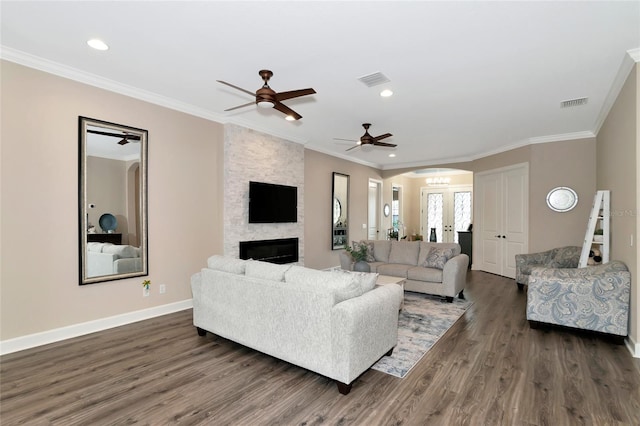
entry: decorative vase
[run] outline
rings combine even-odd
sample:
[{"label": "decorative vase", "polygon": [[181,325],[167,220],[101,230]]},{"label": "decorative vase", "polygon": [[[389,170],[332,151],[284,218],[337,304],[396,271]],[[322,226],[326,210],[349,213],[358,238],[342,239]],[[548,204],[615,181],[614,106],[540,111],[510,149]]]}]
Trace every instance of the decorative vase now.
[{"label": "decorative vase", "polygon": [[436,229],[437,228],[431,228],[430,233],[429,241],[432,242],[437,242]]},{"label": "decorative vase", "polygon": [[353,270],[359,272],[370,272],[370,266],[367,262],[363,261],[358,261],[354,263],[354,265]]}]

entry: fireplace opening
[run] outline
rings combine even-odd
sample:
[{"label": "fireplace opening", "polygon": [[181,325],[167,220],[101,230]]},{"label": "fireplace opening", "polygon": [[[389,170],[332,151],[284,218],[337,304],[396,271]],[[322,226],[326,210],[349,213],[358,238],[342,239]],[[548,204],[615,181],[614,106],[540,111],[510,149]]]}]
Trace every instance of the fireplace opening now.
[{"label": "fireplace opening", "polygon": [[297,263],[299,259],[298,252],[298,238],[287,238],[285,239],[259,240],[257,241],[241,241],[239,244],[239,255],[240,259],[253,259],[278,264]]}]

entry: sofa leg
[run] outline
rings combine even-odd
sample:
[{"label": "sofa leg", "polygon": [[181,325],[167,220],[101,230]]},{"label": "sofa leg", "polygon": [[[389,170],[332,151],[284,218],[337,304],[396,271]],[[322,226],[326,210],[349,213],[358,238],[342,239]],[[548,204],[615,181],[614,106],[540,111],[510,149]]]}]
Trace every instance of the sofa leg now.
[{"label": "sofa leg", "polygon": [[459,295],[458,296],[460,299],[465,300],[464,294],[463,291],[464,290],[460,291]]},{"label": "sofa leg", "polygon": [[519,290],[523,290],[524,288],[524,284],[520,283],[517,283],[517,286]]},{"label": "sofa leg", "polygon": [[453,302],[453,297],[447,297],[449,296],[445,297],[446,302],[451,303]]},{"label": "sofa leg", "polygon": [[352,385],[353,384],[347,384],[340,382],[336,380],[337,381],[335,381],[338,388],[339,393],[346,395],[351,391]]},{"label": "sofa leg", "polygon": [[393,347],[384,355],[387,356],[391,356],[395,347]]},{"label": "sofa leg", "polygon": [[529,325],[531,329],[538,329],[542,328],[542,324],[540,322],[532,320],[529,320]]},{"label": "sofa leg", "polygon": [[203,329],[199,327],[196,327],[198,335],[201,336],[205,336],[207,332]]}]

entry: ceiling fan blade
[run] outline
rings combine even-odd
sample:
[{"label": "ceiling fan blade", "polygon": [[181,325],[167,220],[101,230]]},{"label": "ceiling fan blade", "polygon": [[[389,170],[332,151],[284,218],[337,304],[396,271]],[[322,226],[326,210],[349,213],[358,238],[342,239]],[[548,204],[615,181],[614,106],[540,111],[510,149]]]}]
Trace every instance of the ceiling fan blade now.
[{"label": "ceiling fan blade", "polygon": [[349,151],[362,146],[360,145],[362,144],[358,144],[352,147],[347,149],[346,151]]},{"label": "ceiling fan blade", "polygon": [[254,101],[241,105],[227,109],[223,110],[226,111],[224,112],[233,110],[255,104],[255,101]]},{"label": "ceiling fan blade", "polygon": [[295,120],[298,120],[302,118],[302,116],[285,105],[277,101],[276,101],[273,108],[283,113],[288,116],[292,116]]},{"label": "ceiling fan blade", "polygon": [[127,139],[126,137],[117,143],[120,145],[124,145],[129,143],[128,137]]},{"label": "ceiling fan blade", "polygon": [[391,147],[395,147],[398,145],[394,144],[387,143],[375,141],[371,144],[378,146]]},{"label": "ceiling fan blade", "polygon": [[234,85],[224,81],[219,80],[215,80],[217,81],[220,83],[221,83],[236,89],[248,94],[252,96],[256,96],[255,92],[252,92]]},{"label": "ceiling fan blade", "polygon": [[276,95],[276,99],[277,101],[281,101],[294,98],[308,95],[317,93],[314,89],[310,88],[306,89],[305,89],[283,92],[277,93]]},{"label": "ceiling fan blade", "polygon": [[332,138],[335,140],[345,141],[352,142],[357,142],[357,140],[348,139],[338,138]]},{"label": "ceiling fan blade", "polygon": [[389,133],[385,133],[385,134],[374,137],[372,138],[376,141],[378,141],[392,136],[393,135]]},{"label": "ceiling fan blade", "polygon": [[114,137],[122,138],[125,137],[128,139],[136,140],[140,140],[140,136],[136,135],[117,133],[106,132],[89,129],[87,129],[87,133],[97,134],[100,135]]}]

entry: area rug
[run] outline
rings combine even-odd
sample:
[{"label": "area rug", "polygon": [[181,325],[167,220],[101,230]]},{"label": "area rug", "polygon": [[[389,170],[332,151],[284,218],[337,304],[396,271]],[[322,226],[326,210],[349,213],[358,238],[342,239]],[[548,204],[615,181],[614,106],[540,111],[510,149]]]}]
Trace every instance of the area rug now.
[{"label": "area rug", "polygon": [[373,369],[401,378],[405,377],[413,367],[464,313],[472,304],[472,302],[455,298],[453,303],[448,303],[439,297],[410,292],[405,292],[404,306],[400,313],[399,318],[398,343],[391,356],[385,356],[372,366]]}]

